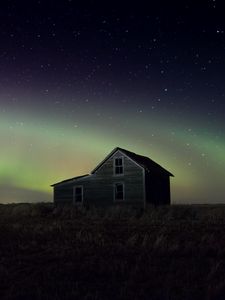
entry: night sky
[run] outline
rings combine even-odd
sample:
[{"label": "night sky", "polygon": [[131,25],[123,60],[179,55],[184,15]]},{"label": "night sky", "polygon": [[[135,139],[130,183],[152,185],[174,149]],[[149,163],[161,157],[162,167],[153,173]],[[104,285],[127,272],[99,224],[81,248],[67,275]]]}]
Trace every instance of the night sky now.
[{"label": "night sky", "polygon": [[72,177],[88,173],[114,148],[118,146],[149,157],[161,165],[175,175],[171,180],[172,203],[225,203],[225,198],[225,44],[225,12],[222,1],[213,0],[197,1],[146,1],[132,6],[131,2],[127,6],[110,1],[101,6],[95,1],[84,1],[82,6],[75,1],[25,1],[9,1],[0,2],[0,196],[0,202],[50,201],[52,198],[50,184]]}]

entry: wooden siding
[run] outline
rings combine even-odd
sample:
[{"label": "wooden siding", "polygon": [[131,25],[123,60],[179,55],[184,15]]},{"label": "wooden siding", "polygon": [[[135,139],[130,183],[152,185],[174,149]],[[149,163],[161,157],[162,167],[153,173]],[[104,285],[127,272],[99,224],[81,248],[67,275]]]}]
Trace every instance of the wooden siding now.
[{"label": "wooden siding", "polygon": [[[114,202],[114,187],[116,183],[124,183],[124,192],[125,196],[124,203],[138,203],[143,205],[143,200],[144,196],[143,189],[143,169],[121,152],[117,151],[97,170],[95,174],[99,180],[100,186],[106,185],[108,189],[104,191],[110,196],[112,202]],[[123,157],[123,162],[124,170],[123,174],[118,174],[118,175],[114,173],[114,159]]]},{"label": "wooden siding", "polygon": [[[83,190],[84,204],[99,206],[110,206],[117,203],[120,204],[133,204],[138,205],[144,207],[144,196],[145,194],[144,185],[143,168],[139,166],[120,151],[117,151],[93,174],[89,176],[64,184],[65,187],[55,186],[55,203],[65,202],[63,201],[69,202],[69,197],[73,197],[71,191],[75,185],[83,185]],[[124,193],[125,197],[124,201],[118,202],[114,201],[114,187],[116,183],[124,183]],[[118,175],[114,174],[114,158],[123,156],[124,166],[124,173]],[[67,193],[64,191],[68,189]],[[73,202],[71,198],[71,203]]]},{"label": "wooden siding", "polygon": [[55,186],[54,189],[54,203],[57,204],[72,204],[73,202],[73,186],[69,185],[64,185],[62,186]]},{"label": "wooden siding", "polygon": [[165,205],[170,204],[170,177],[164,174],[160,173],[158,173],[146,172],[145,176],[146,186],[146,202],[150,204],[159,205]]}]

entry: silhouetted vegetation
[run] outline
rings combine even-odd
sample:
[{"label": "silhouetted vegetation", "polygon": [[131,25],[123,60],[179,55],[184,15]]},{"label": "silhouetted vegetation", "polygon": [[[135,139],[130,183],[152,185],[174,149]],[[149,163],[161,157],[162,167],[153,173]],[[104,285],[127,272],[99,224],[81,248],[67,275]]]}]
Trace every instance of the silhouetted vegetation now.
[{"label": "silhouetted vegetation", "polygon": [[34,300],[65,299],[107,300],[114,299],[164,299],[168,300],[185,299],[225,299],[225,206],[175,206],[154,208],[150,207],[144,212],[136,209],[122,208],[114,208],[106,211],[94,209],[79,209],[68,207],[55,207],[51,204],[14,204],[0,206],[0,300],[7,300],[30,299]]}]

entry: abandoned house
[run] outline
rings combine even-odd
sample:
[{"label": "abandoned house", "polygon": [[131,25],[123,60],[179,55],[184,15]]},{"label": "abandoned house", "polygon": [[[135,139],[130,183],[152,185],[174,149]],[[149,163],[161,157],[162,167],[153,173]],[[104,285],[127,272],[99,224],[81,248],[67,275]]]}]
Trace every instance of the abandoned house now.
[{"label": "abandoned house", "polygon": [[135,206],[145,207],[147,203],[155,205],[166,205],[170,204],[170,176],[174,176],[171,173],[147,157],[139,155],[121,148],[117,147],[110,153],[106,157],[103,161],[99,163],[91,173],[86,175],[76,177],[59,182],[52,185],[54,192],[54,204],[61,204],[87,205],[96,206],[111,206],[117,204],[131,204]]}]

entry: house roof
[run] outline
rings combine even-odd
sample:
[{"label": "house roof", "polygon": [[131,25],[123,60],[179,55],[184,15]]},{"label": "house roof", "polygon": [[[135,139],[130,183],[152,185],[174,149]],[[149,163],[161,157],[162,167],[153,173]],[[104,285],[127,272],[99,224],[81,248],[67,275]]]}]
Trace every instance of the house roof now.
[{"label": "house roof", "polygon": [[[153,171],[163,173],[169,176],[174,176],[174,175],[155,162],[149,158],[145,156],[139,155],[135,153],[119,147],[116,147],[112,152],[108,154],[104,160],[96,166],[96,168],[90,173],[93,174],[105,163],[106,159],[107,160],[117,151],[119,150],[141,167],[145,169],[147,171]],[[53,187],[57,185],[59,185],[69,183],[78,179],[89,176],[89,174],[85,174],[85,175],[75,177],[58,182],[51,185]]]},{"label": "house roof", "polygon": [[145,156],[143,156],[119,147],[116,147],[91,173],[93,174],[94,173],[103,165],[105,161],[111,157],[115,152],[119,150],[131,159],[140,166],[144,168],[144,169],[148,171],[148,170],[165,173],[166,174],[169,176],[175,177],[174,176],[174,175],[155,162],[149,158]]},{"label": "house roof", "polygon": [[71,181],[75,181],[76,180],[84,177],[89,176],[89,174],[85,174],[85,175],[75,177],[68,179],[55,183],[51,185],[53,187],[57,185],[60,185],[66,183],[64,184],[71,182]]}]

